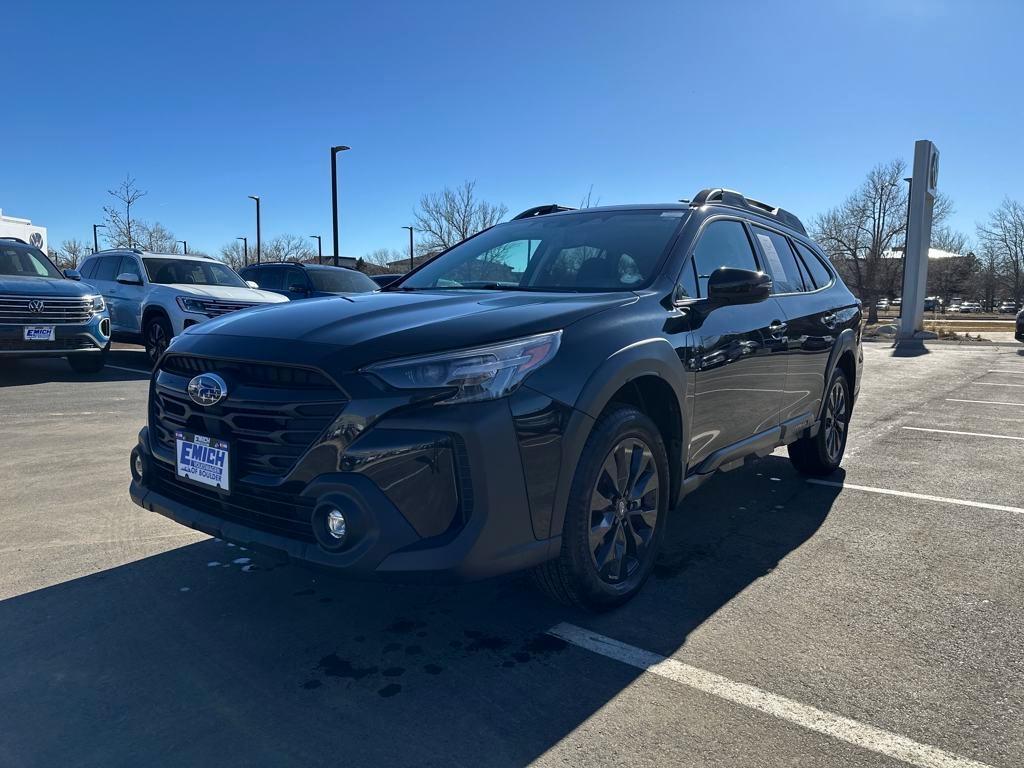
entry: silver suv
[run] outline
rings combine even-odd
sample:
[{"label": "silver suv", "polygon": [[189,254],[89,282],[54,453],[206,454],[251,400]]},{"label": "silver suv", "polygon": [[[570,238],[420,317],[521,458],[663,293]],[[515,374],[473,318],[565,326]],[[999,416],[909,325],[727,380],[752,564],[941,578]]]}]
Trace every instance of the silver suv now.
[{"label": "silver suv", "polygon": [[115,249],[99,252],[88,257],[81,266],[81,277],[102,294],[109,306],[113,338],[118,341],[143,343],[153,362],[160,357],[172,338],[191,326],[233,311],[264,304],[286,302],[287,298],[272,292],[258,290],[223,263],[209,257],[151,253],[135,249]]}]

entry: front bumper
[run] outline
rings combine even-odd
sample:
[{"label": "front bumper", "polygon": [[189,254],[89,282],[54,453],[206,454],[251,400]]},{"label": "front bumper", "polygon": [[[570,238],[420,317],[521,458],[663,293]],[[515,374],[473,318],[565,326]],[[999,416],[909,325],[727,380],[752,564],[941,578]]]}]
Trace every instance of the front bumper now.
[{"label": "front bumper", "polygon": [[[548,530],[535,534],[539,499],[527,492],[524,472],[534,480],[546,472],[552,484],[550,466],[537,469],[538,456],[531,446],[552,444],[537,439],[534,417],[533,430],[520,433],[510,400],[451,407],[401,409],[384,417],[343,447],[324,439],[310,448],[282,484],[257,494],[250,482],[235,482],[232,494],[219,494],[175,477],[174,458],[146,427],[131,457],[140,456],[144,469],[140,478],[134,471],[130,491],[134,503],[192,528],[239,545],[361,577],[431,577],[454,581],[471,580],[529,568],[557,554],[560,540],[547,538]],[[344,511],[351,536],[342,550],[323,545],[323,520],[330,507]],[[267,506],[285,486],[294,489],[297,496],[277,506]],[[535,401],[536,394],[524,394],[520,402]]]},{"label": "front bumper", "polygon": [[105,313],[94,315],[87,323],[75,324],[54,324],[55,341],[39,342],[24,342],[24,324],[0,324],[0,357],[49,357],[99,353],[106,349],[110,339],[110,317]]}]

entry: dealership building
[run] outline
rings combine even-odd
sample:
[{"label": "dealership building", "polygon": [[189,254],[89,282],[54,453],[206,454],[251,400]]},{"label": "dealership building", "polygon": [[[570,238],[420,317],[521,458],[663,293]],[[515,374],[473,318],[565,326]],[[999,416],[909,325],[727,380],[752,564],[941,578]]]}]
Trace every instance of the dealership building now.
[{"label": "dealership building", "polygon": [[46,254],[48,244],[46,227],[31,224],[31,220],[4,215],[0,208],[0,237],[16,237],[39,248]]}]

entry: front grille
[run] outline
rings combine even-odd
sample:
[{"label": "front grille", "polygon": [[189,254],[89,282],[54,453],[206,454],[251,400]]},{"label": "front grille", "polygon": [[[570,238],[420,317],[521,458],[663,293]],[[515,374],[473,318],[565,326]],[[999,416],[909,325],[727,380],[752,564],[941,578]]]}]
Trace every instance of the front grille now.
[{"label": "front grille", "polygon": [[176,477],[174,468],[164,462],[157,460],[151,462],[150,486],[155,490],[168,498],[219,518],[302,541],[314,543],[315,537],[312,531],[312,516],[314,501],[283,490],[254,489],[246,486],[233,487],[230,494],[222,494],[212,489],[207,489]]},{"label": "front grille", "polygon": [[[179,430],[223,439],[230,444],[232,473],[242,483],[251,474],[250,482],[265,485],[285,476],[299,459],[331,424],[347,403],[345,396],[327,377],[317,371],[287,366],[245,363],[172,354],[163,361],[155,379],[150,409],[150,421],[157,443],[173,455],[175,448],[175,431]],[[198,372],[216,372],[227,381],[229,394],[221,403],[207,407],[196,405],[187,394],[188,381]]]},{"label": "front grille", "polygon": [[59,338],[52,342],[44,341],[27,341],[16,339],[0,339],[0,351],[72,351],[98,348],[96,344],[87,337],[78,336],[69,338]]},{"label": "front grille", "polygon": [[[55,298],[35,296],[20,296],[0,295],[0,324],[28,324],[53,325],[84,324],[92,318],[92,300],[80,298]],[[36,310],[30,309],[30,303],[34,304]]]},{"label": "front grille", "polygon": [[204,314],[213,317],[218,317],[225,314],[244,309],[260,305],[260,303],[219,300],[203,300],[202,302],[205,310]]}]

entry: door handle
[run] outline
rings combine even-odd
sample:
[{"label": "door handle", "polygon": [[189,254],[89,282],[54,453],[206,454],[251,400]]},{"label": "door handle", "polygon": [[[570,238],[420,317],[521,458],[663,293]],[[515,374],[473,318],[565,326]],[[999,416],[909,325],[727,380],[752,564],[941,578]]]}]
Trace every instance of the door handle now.
[{"label": "door handle", "polygon": [[824,325],[830,329],[832,329],[836,326],[837,322],[837,317],[835,313],[830,313],[821,317],[821,321]]},{"label": "door handle", "polygon": [[769,331],[773,337],[778,338],[782,336],[788,328],[788,324],[784,322],[776,320],[771,323],[769,327]]}]

